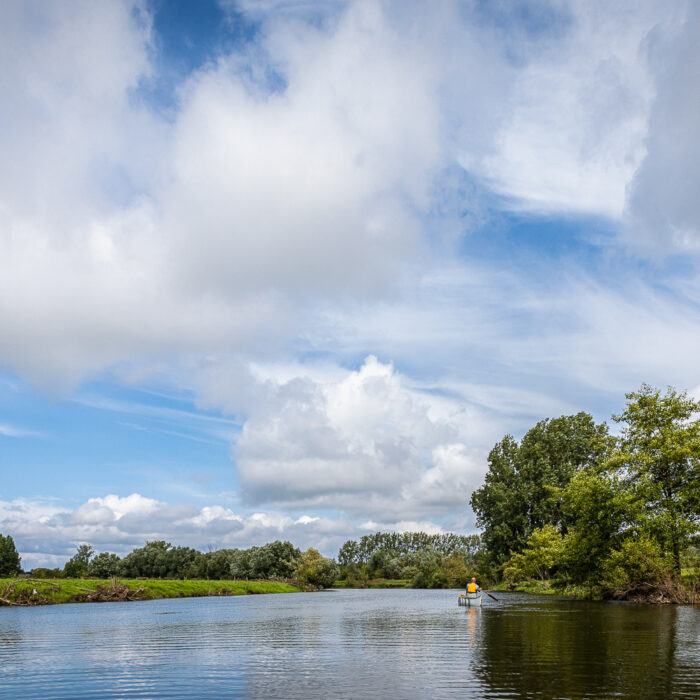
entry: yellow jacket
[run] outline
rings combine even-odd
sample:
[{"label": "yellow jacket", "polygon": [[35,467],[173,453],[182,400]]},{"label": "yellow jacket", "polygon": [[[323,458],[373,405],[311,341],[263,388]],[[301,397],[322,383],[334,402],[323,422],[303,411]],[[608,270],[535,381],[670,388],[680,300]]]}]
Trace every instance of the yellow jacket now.
[{"label": "yellow jacket", "polygon": [[476,593],[478,588],[476,583],[470,582],[467,587],[467,592],[470,593]]}]

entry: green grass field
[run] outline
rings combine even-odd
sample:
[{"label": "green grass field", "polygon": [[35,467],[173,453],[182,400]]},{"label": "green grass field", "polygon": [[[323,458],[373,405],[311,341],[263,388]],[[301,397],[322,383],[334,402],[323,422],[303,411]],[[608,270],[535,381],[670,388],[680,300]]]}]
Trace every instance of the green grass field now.
[{"label": "green grass field", "polygon": [[7,600],[13,603],[48,604],[82,602],[94,596],[90,593],[101,589],[111,595],[113,600],[126,599],[149,600],[167,598],[195,597],[300,592],[300,587],[281,582],[261,581],[162,580],[158,579],[49,579],[44,580],[15,578],[16,579],[0,579],[0,600],[0,605],[7,605]]}]

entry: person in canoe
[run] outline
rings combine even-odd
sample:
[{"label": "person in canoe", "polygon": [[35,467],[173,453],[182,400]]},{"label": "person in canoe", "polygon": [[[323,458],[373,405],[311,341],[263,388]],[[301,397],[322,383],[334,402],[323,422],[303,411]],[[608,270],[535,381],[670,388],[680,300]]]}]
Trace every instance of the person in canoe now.
[{"label": "person in canoe", "polygon": [[482,591],[481,587],[477,583],[475,577],[471,577],[471,582],[467,585],[466,594],[475,594]]}]

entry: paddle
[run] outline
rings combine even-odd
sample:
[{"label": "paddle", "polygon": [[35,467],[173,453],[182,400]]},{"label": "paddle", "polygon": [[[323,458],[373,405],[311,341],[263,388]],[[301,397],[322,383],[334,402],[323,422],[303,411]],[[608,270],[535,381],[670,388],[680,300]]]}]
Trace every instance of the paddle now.
[{"label": "paddle", "polygon": [[484,591],[483,592],[485,593],[491,598],[497,602],[499,602],[497,598],[489,593],[490,592]]}]

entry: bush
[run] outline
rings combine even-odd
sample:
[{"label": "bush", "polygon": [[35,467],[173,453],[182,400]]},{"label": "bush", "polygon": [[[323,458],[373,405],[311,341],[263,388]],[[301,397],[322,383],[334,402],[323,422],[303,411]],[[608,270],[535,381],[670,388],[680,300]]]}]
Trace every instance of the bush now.
[{"label": "bush", "polygon": [[121,560],[119,556],[113,553],[103,552],[91,559],[87,567],[87,572],[88,576],[98,578],[109,578],[118,574]]},{"label": "bush", "polygon": [[82,562],[71,559],[65,564],[63,572],[64,576],[68,578],[87,578],[87,566]]},{"label": "bush", "polygon": [[422,571],[419,570],[415,575],[411,583],[411,588],[427,588],[428,580],[426,574]]},{"label": "bush", "polygon": [[613,550],[603,562],[601,568],[600,585],[605,595],[618,598],[627,597],[630,593],[655,587],[666,579],[672,566],[670,558],[662,552],[658,543],[647,536],[643,536],[638,539],[626,539],[618,550]]},{"label": "bush", "polygon": [[439,571],[434,572],[430,578],[428,587],[432,589],[441,589],[447,587],[447,578],[445,574],[442,570],[437,570]]},{"label": "bush", "polygon": [[63,570],[56,568],[52,569],[41,567],[33,569],[30,573],[31,577],[39,579],[46,579],[63,578],[64,574]]},{"label": "bush", "polygon": [[310,548],[301,555],[295,574],[296,577],[300,582],[305,583],[321,588],[327,588],[332,586],[339,574],[339,569],[334,560],[323,557],[316,549]]}]

